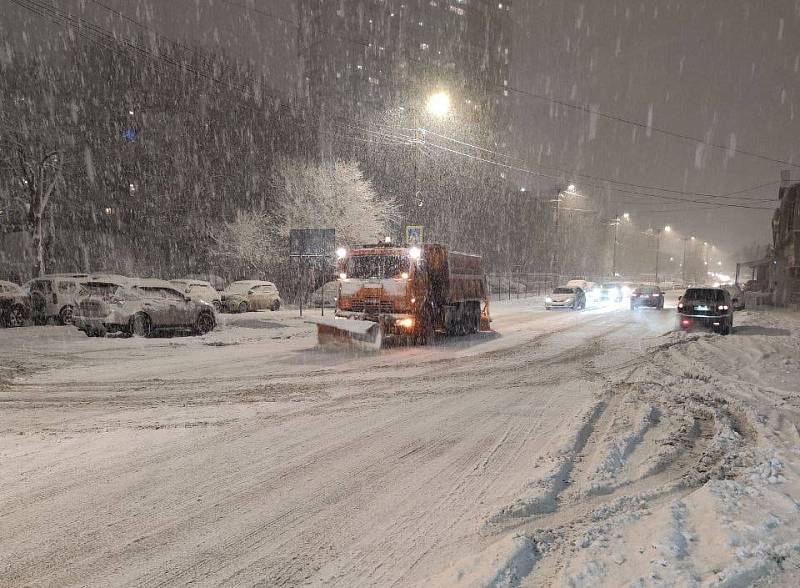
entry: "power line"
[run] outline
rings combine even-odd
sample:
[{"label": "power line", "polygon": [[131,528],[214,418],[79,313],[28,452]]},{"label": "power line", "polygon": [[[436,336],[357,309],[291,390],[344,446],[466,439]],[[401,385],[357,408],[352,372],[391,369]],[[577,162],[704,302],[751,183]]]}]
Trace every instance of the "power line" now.
[{"label": "power line", "polygon": [[788,161],[771,157],[758,153],[707,141],[691,136],[646,124],[641,122],[602,112],[598,110],[531,92],[508,86],[503,86],[503,89],[562,106],[617,122],[687,141],[706,145],[713,148],[750,157],[756,158],[773,163],[791,167],[800,168],[800,164],[796,164]]}]

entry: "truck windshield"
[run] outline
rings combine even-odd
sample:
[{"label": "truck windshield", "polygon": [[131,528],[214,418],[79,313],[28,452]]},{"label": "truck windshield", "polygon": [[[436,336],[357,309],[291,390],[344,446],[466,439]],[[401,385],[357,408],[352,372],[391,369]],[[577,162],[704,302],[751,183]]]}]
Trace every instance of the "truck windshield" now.
[{"label": "truck windshield", "polygon": [[398,277],[401,273],[409,271],[409,259],[403,256],[391,255],[363,255],[348,257],[346,265],[346,274],[348,278],[365,279],[373,278],[378,279],[388,279]]}]

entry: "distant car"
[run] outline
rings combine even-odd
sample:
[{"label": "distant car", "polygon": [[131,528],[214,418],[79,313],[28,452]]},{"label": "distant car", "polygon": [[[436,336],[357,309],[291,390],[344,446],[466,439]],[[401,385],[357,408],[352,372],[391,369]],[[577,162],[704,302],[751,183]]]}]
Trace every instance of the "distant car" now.
[{"label": "distant car", "polygon": [[737,311],[745,309],[745,294],[739,286],[735,284],[729,284],[722,287],[731,295],[732,308]]},{"label": "distant car", "polygon": [[687,330],[697,326],[718,331],[721,335],[726,335],[731,332],[733,324],[733,306],[730,293],[725,288],[703,287],[688,288],[679,301],[677,307],[679,326],[682,330]]},{"label": "distant car", "polygon": [[327,307],[335,307],[338,293],[338,281],[333,281],[325,282],[321,287],[316,289],[311,295],[311,304],[316,307],[321,307],[323,304]]},{"label": "distant car", "polygon": [[647,286],[643,285],[636,288],[630,296],[630,308],[633,310],[643,307],[649,307],[659,309],[664,309],[664,293],[659,286]]},{"label": "distant car", "polygon": [[162,280],[129,278],[111,275],[96,275],[83,284],[82,295],[73,317],[74,325],[89,336],[103,336],[107,333],[119,332],[128,335],[148,336],[157,331],[166,330],[190,330],[202,336],[216,327],[216,319],[213,306],[209,303],[194,299],[178,290],[172,283]]},{"label": "distant car", "polygon": [[244,312],[269,309],[276,312],[280,307],[281,301],[277,287],[273,283],[264,281],[245,280],[231,283],[222,294],[222,305],[224,309],[233,312]]},{"label": "distant car", "polygon": [[563,286],[555,288],[551,294],[545,298],[545,306],[546,310],[550,310],[554,308],[568,308],[574,310],[580,310],[585,308],[586,304],[586,296],[584,291],[578,287]]},{"label": "distant car", "polygon": [[5,281],[0,281],[0,326],[9,327],[16,327],[23,326],[31,313],[30,301],[28,297],[20,286],[14,283]]},{"label": "distant car", "polygon": [[170,282],[184,293],[192,298],[204,301],[212,305],[217,312],[221,311],[222,307],[222,295],[209,282],[200,280],[190,279],[182,279],[170,280]]},{"label": "distant car", "polygon": [[622,302],[623,298],[622,284],[611,282],[613,283],[605,283],[600,286],[597,299],[601,302]]},{"label": "distant car", "polygon": [[70,324],[82,281],[89,276],[85,273],[65,273],[45,275],[33,279],[23,285],[23,290],[30,296],[31,308],[31,316],[35,324],[44,326],[51,318],[58,324]]}]

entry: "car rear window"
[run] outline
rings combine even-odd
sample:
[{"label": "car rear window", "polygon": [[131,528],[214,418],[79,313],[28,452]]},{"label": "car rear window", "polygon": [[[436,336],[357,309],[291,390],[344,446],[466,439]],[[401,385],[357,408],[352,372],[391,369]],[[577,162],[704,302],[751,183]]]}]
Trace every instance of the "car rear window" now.
[{"label": "car rear window", "polygon": [[722,302],[724,298],[723,290],[692,288],[687,290],[684,296],[684,300],[706,302]]},{"label": "car rear window", "polygon": [[659,289],[655,287],[639,287],[641,288],[637,288],[636,293],[641,294],[657,294],[659,293]]},{"label": "car rear window", "polygon": [[572,288],[555,288],[553,292],[556,294],[569,294],[574,293],[574,289]]}]

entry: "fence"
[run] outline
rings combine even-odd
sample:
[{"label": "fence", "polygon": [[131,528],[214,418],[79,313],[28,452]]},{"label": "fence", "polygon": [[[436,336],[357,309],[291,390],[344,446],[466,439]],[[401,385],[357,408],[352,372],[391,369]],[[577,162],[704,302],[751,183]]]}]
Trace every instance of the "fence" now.
[{"label": "fence", "polygon": [[[510,272],[492,272],[486,275],[492,301],[522,299],[537,296],[543,296],[551,292],[553,288],[564,284],[571,279],[576,279],[576,276],[560,276],[554,273],[540,272],[523,272],[514,271]],[[579,277],[598,284],[611,280],[606,276],[587,275]]]},{"label": "fence", "polygon": [[491,273],[486,276],[492,300],[507,300],[541,296],[551,291],[560,282],[554,274],[544,273],[528,273],[511,272],[507,273]]}]

